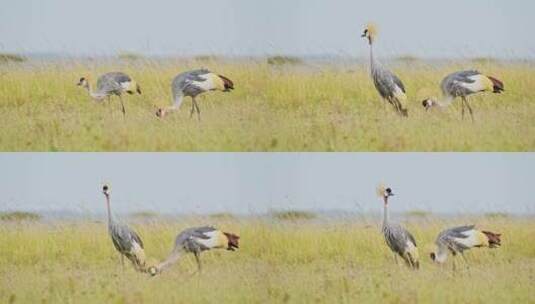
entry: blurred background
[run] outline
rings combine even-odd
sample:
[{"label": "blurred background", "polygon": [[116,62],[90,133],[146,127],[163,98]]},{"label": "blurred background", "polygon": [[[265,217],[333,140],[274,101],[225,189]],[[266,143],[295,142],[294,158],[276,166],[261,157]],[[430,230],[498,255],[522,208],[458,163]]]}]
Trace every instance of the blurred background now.
[{"label": "blurred background", "polygon": [[39,153],[0,154],[0,185],[0,209],[34,211],[53,216],[105,215],[105,201],[100,189],[104,183],[110,183],[112,190],[112,210],[124,214],[145,212],[174,215],[227,213],[241,215],[260,215],[275,211],[307,211],[334,216],[346,214],[382,214],[382,200],[376,196],[376,186],[382,182],[391,187],[395,194],[390,204],[391,211],[403,213],[425,213],[441,215],[461,215],[498,213],[520,215],[533,214],[535,205],[531,193],[532,183],[535,178],[535,154],[483,153],[279,153],[103,153],[98,154],[76,153],[43,154]]},{"label": "blurred background", "polygon": [[459,57],[485,57],[515,59],[534,58],[535,40],[529,32],[535,25],[532,13],[535,9],[535,3],[528,1],[472,0],[431,1],[419,0],[397,1],[381,0],[377,1],[325,0],[314,1],[294,0],[253,1],[243,0],[169,1],[162,0],[148,1],[110,1],[102,0],[84,1],[50,0],[46,1],[30,0],[12,1],[0,0],[0,52],[23,54],[34,57],[75,56],[109,56],[119,54],[137,54],[147,56],[190,56],[207,55],[230,56],[263,56],[277,54],[297,56],[340,56],[367,57],[368,48],[360,35],[366,23],[372,21],[378,24],[380,33],[377,51],[384,57],[404,56],[433,59]]}]

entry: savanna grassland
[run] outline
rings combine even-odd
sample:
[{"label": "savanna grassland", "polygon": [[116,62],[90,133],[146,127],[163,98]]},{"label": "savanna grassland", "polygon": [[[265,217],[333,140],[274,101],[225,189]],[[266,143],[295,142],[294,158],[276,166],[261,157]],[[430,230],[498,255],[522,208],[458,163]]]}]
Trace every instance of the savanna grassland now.
[{"label": "savanna grassland", "polygon": [[[142,273],[136,273],[129,264],[123,271],[107,233],[105,222],[83,221],[55,222],[0,222],[0,303],[276,303],[535,303],[535,244],[535,222],[530,218],[487,217],[447,219],[430,217],[408,218],[404,223],[413,233],[420,248],[421,269],[413,272],[402,265],[397,266],[382,237],[378,221],[357,217],[338,221],[325,221],[314,219],[289,220],[261,218],[229,218],[190,218],[172,221],[168,220],[129,221],[143,238],[147,255],[156,260],[164,258],[168,253],[177,232],[186,227],[209,223],[241,235],[241,248],[235,252],[222,250],[203,253],[204,271],[200,274],[193,274],[196,269],[193,256],[186,256],[170,270],[154,278]],[[443,267],[433,265],[428,255],[436,234],[445,227],[476,222],[480,227],[503,233],[502,247],[497,249],[474,249],[466,253],[470,265],[468,270],[459,258],[457,270],[453,271],[451,261]]]},{"label": "savanna grassland", "polygon": [[[268,63],[264,60],[146,60],[122,61],[117,59],[105,62],[80,61],[8,64],[0,65],[0,151],[533,151],[535,146],[535,69],[531,63],[511,63],[495,61],[464,61],[460,63],[436,64],[421,62],[394,62],[388,65],[405,83],[409,100],[409,119],[400,119],[389,106],[385,109],[369,77],[367,65],[353,62],[346,64]],[[456,102],[448,110],[426,113],[420,103],[425,97],[440,96],[439,83],[443,77],[451,72],[475,67],[486,74],[495,76],[505,81],[505,94],[482,94],[470,98],[477,119],[473,124],[468,117],[461,121],[460,104]],[[170,81],[177,73],[204,66],[233,80],[236,88],[232,93],[209,93],[199,99],[203,120],[189,119],[190,101],[187,97],[180,112],[161,120],[154,115],[156,108],[171,105]],[[76,86],[78,79],[85,75],[94,84],[99,74],[120,69],[132,76],[141,86],[144,95],[125,96],[127,116],[123,119],[117,98],[110,104],[92,102],[84,89]]]}]

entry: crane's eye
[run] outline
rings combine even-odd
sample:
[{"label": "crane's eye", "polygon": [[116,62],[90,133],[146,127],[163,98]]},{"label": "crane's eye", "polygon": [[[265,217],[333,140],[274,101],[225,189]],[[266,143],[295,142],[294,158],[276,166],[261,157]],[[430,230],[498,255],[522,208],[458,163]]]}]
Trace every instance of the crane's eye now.
[{"label": "crane's eye", "polygon": [[108,186],[106,185],[104,186],[103,187],[103,191],[108,191]]}]

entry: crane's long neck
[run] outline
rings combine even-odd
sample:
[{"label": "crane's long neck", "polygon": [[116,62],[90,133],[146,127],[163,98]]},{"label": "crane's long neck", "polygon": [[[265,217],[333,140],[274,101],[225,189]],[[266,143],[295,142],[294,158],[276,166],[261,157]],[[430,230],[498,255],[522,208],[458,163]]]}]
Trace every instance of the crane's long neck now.
[{"label": "crane's long neck", "polygon": [[102,100],[105,96],[106,95],[94,91],[92,86],[90,82],[88,81],[87,81],[85,86],[84,86],[88,92],[89,95],[94,99],[98,100]]},{"label": "crane's long neck", "polygon": [[388,204],[388,197],[385,197],[383,198],[384,202],[383,223],[383,227],[387,226],[389,221]]},{"label": "crane's long neck", "polygon": [[158,270],[158,272],[161,272],[168,268],[178,261],[181,255],[181,251],[175,248],[171,254],[163,261],[156,266]]},{"label": "crane's long neck", "polygon": [[107,212],[108,218],[108,226],[111,227],[113,222],[113,216],[111,212],[110,202],[110,198],[109,195],[106,195]]}]

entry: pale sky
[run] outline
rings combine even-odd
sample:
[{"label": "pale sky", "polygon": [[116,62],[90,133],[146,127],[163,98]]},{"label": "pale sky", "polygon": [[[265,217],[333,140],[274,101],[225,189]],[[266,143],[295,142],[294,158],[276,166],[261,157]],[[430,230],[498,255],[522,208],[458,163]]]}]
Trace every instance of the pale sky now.
[{"label": "pale sky", "polygon": [[212,54],[223,55],[255,55],[278,54],[310,55],[314,54],[367,56],[367,45],[360,37],[363,27],[370,20],[379,25],[378,52],[384,56],[414,55],[421,57],[475,57],[486,56],[512,58],[535,58],[535,36],[531,33],[535,25],[535,2],[523,0],[457,0],[439,1],[417,0],[395,1],[387,0],[365,1],[343,0],[212,0],[195,1],[187,0],[154,0],[150,1],[122,0],[0,0],[0,52],[39,52],[68,53],[74,55],[110,55],[122,50],[147,54],[178,55]]},{"label": "pale sky", "polygon": [[27,210],[68,211],[99,214],[105,213],[104,197],[101,192],[101,184],[108,181],[112,188],[112,208],[118,214],[148,210],[160,213],[204,214],[218,212],[257,214],[273,210],[334,210],[373,213],[383,212],[381,202],[375,195],[376,185],[383,181],[391,187],[396,195],[390,205],[393,212],[416,210],[455,214],[467,213],[505,212],[519,214],[535,214],[533,183],[535,179],[535,154],[505,153],[0,153],[0,210]]}]

